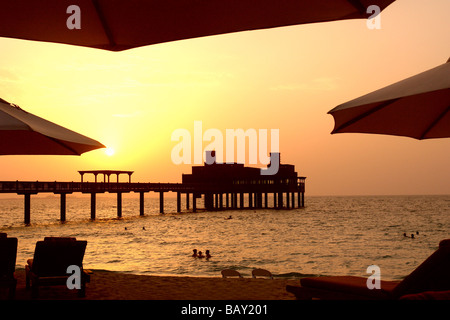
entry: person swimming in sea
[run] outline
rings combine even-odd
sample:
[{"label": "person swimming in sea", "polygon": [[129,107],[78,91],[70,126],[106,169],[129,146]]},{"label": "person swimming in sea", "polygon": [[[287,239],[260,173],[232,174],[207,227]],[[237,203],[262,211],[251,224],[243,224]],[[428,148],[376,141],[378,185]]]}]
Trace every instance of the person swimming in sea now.
[{"label": "person swimming in sea", "polygon": [[199,251],[197,257],[200,258],[204,258],[205,257],[202,252],[203,251]]},{"label": "person swimming in sea", "polygon": [[212,257],[210,254],[210,251],[208,250],[207,249],[205,253],[206,259],[208,259]]},{"label": "person swimming in sea", "polygon": [[192,257],[197,257],[198,256],[197,253],[197,249],[193,249],[193,253]]}]

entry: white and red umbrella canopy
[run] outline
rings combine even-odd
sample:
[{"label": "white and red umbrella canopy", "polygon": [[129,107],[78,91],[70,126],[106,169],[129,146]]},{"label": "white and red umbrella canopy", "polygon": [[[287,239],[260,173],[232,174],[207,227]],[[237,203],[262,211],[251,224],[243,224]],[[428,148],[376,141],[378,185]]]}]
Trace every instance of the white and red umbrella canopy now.
[{"label": "white and red umbrella canopy", "polygon": [[334,117],[335,127],[332,133],[358,133],[381,134],[411,137],[419,140],[423,139],[444,138],[450,137],[450,60],[446,63],[434,68],[388,86],[340,105],[327,112]]},{"label": "white and red umbrella canopy", "polygon": [[25,111],[17,106],[0,99],[0,155],[80,155],[85,152],[106,147],[97,141],[41,118]]},{"label": "white and red umbrella canopy", "polygon": [[178,40],[236,32],[319,22],[352,19],[366,19],[374,13],[367,13],[368,6],[377,5],[382,11],[395,0],[48,0],[44,1],[28,0],[15,0],[13,1],[2,1],[0,5],[0,37],[5,37],[68,44],[117,51],[148,45]]}]

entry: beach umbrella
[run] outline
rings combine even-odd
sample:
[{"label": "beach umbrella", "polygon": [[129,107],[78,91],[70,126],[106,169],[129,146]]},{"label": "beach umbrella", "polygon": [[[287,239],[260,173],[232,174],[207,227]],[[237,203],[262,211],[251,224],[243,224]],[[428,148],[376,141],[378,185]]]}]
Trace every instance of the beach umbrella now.
[{"label": "beach umbrella", "polygon": [[0,155],[80,155],[85,152],[104,147],[101,143],[51,122],[27,112],[17,106],[0,99]]},{"label": "beach umbrella", "polygon": [[446,63],[368,94],[347,102],[336,107],[328,112],[334,117],[335,123],[333,133],[342,133],[347,132],[381,134],[411,137],[419,140],[423,139],[442,138],[450,137],[450,58]]},{"label": "beach umbrella", "polygon": [[374,13],[367,13],[367,8],[374,4],[382,11],[395,0],[222,0],[51,0],[42,1],[28,0],[15,0],[13,1],[2,1],[0,5],[0,37],[4,37],[60,43],[117,51],[148,45],[178,40],[236,32],[310,23],[350,19],[366,19]]}]

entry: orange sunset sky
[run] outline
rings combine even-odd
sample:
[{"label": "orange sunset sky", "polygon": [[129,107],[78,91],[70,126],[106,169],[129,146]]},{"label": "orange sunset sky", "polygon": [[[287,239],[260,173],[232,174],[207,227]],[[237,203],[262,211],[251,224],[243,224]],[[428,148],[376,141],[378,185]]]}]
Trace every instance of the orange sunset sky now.
[{"label": "orange sunset sky", "polygon": [[411,138],[361,134],[330,134],[334,124],[333,117],[326,113],[337,105],[446,62],[450,55],[450,0],[398,0],[381,13],[381,30],[369,30],[364,19],[303,25],[214,36],[155,45],[119,52],[113,52],[67,45],[0,38],[0,97],[32,113],[99,141],[115,152],[111,155],[100,149],[78,156],[0,156],[0,180],[80,181],[78,170],[110,169],[134,170],[133,182],[181,182],[181,173],[190,173],[191,165],[175,165],[171,159],[171,150],[178,143],[171,140],[173,130],[185,128],[193,134],[194,120],[202,121],[203,132],[210,128],[218,129],[225,135],[225,129],[279,129],[281,158],[283,163],[294,164],[300,175],[306,176],[306,195],[450,194],[450,139],[416,141]]}]

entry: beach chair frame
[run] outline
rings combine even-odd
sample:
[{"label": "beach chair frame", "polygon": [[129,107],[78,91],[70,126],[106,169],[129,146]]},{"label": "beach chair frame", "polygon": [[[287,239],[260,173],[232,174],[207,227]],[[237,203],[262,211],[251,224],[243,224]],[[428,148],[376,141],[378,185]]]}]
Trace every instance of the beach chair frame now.
[{"label": "beach chair frame", "polygon": [[362,299],[369,300],[397,300],[404,296],[409,296],[426,292],[444,292],[450,290],[450,275],[448,270],[450,270],[450,239],[440,241],[438,249],[423,262],[412,272],[401,281],[381,281],[381,289],[369,289],[367,286],[367,278],[352,276],[338,276],[308,277],[300,280],[300,286],[286,286],[286,290],[294,294],[297,299],[314,299],[314,298],[326,300],[358,300]]},{"label": "beach chair frame", "polygon": [[5,287],[9,289],[8,296],[9,299],[14,299],[16,290],[17,282],[15,275],[16,260],[17,254],[18,239],[14,237],[8,237],[4,233],[0,235],[0,287]]},{"label": "beach chair frame", "polygon": [[85,297],[86,287],[86,283],[90,282],[90,276],[87,271],[83,269],[83,262],[87,241],[81,241],[74,238],[45,238],[44,241],[37,241],[33,259],[29,259],[25,267],[26,273],[26,288],[32,290],[32,297],[37,298],[39,294],[39,286],[46,286],[67,285],[67,280],[72,275],[67,273],[67,268],[71,265],[79,266],[81,273],[81,280],[80,278],[81,287],[78,291],[78,297]]}]

